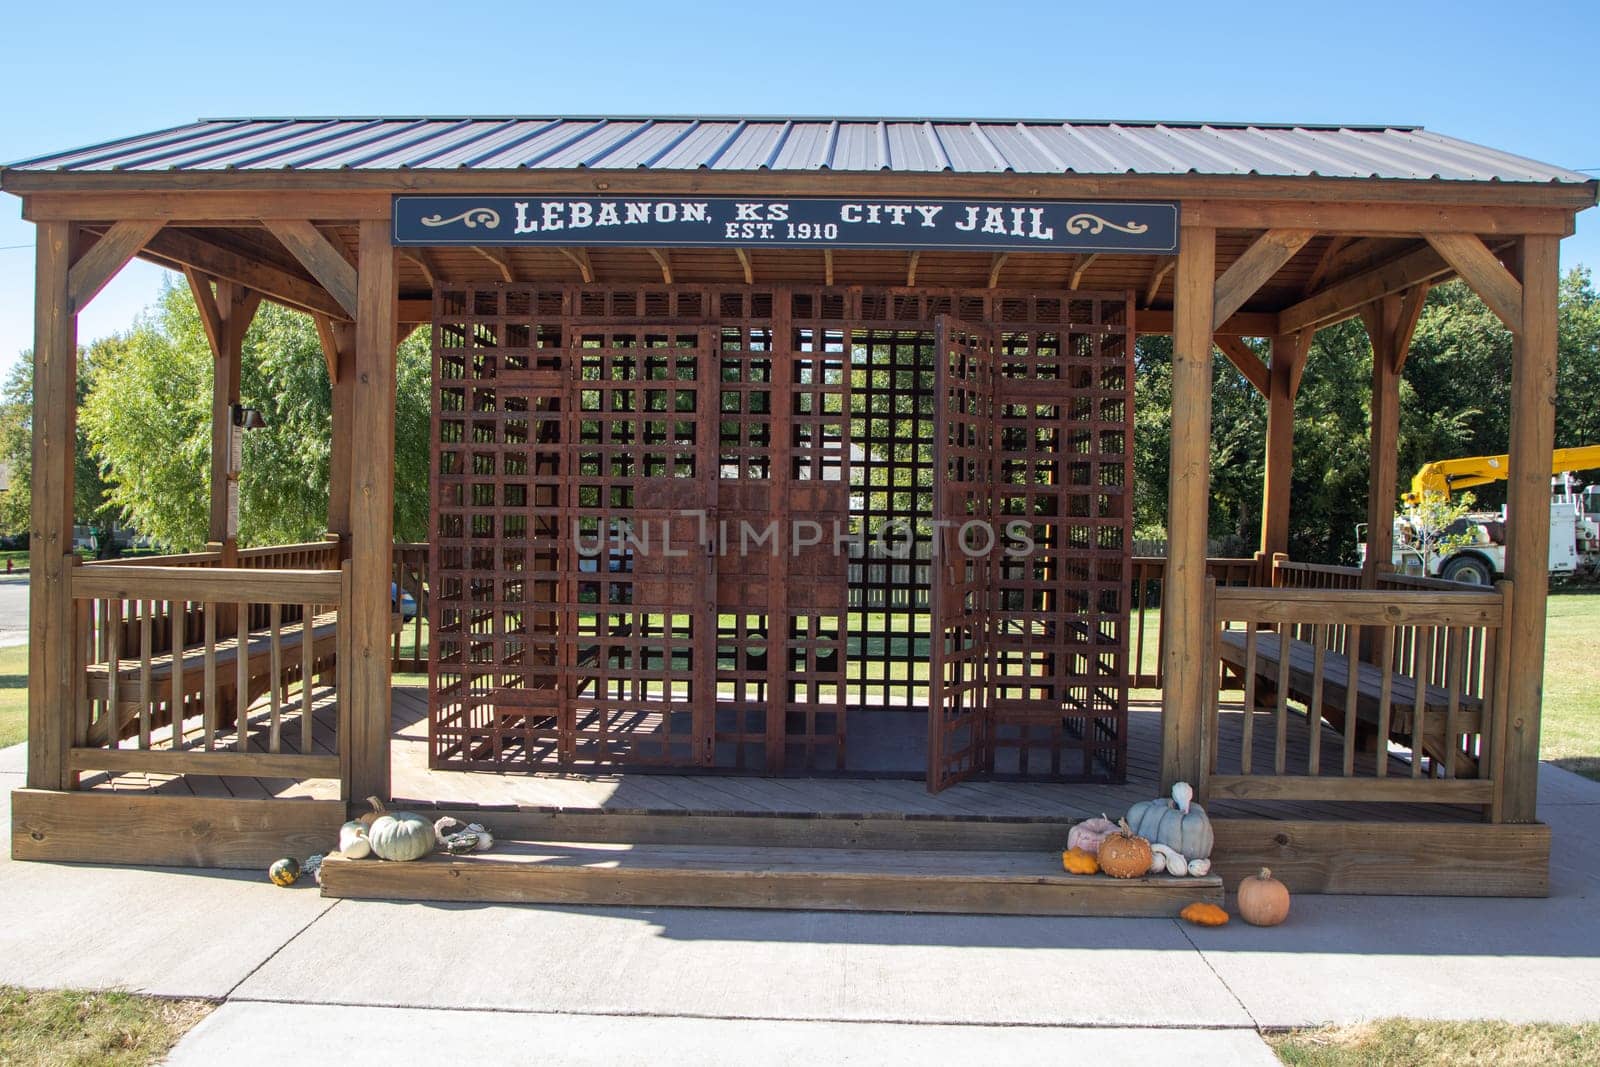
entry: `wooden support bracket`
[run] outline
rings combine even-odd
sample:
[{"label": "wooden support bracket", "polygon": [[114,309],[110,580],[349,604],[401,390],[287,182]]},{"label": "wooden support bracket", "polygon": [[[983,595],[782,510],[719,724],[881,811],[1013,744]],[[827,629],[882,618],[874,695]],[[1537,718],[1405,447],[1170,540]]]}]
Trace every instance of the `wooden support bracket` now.
[{"label": "wooden support bracket", "polygon": [[1149,307],[1153,302],[1161,285],[1169,274],[1174,270],[1177,261],[1175,257],[1158,257],[1146,289],[1144,300],[1144,306]]},{"label": "wooden support bracket", "polygon": [[296,258],[349,316],[355,316],[357,294],[357,272],[346,257],[308,220],[265,220],[264,225]]},{"label": "wooden support bracket", "polygon": [[666,249],[650,248],[646,249],[659,265],[662,273],[662,280],[664,284],[673,284],[673,274],[670,254]]},{"label": "wooden support bracket", "polygon": [[1261,395],[1268,396],[1270,388],[1268,367],[1242,337],[1229,335],[1218,335],[1214,339],[1216,345],[1229,360]]},{"label": "wooden support bracket", "polygon": [[1253,295],[1315,235],[1315,231],[1303,229],[1275,229],[1266,231],[1217,279],[1214,300],[1213,324],[1225,321]]},{"label": "wooden support bracket", "polygon": [[498,268],[502,281],[508,284],[514,284],[517,280],[515,269],[507,252],[502,249],[474,246],[473,250]]},{"label": "wooden support bracket", "polygon": [[160,220],[118,221],[70,268],[68,280],[68,301],[73,313],[81,312],[103,288],[164,226]]},{"label": "wooden support bracket", "polygon": [[909,254],[907,266],[907,270],[906,287],[914,287],[916,284],[916,276],[921,254],[921,251],[914,251]]},{"label": "wooden support bracket", "polygon": [[213,279],[194,268],[185,266],[183,272],[196,304],[204,331],[213,354],[222,351],[224,343],[224,322],[213,289]]},{"label": "wooden support bracket", "polygon": [[998,287],[1002,269],[1008,258],[1007,253],[998,253],[992,259],[988,279],[988,288],[993,289]]},{"label": "wooden support bracket", "polygon": [[594,283],[595,277],[590,260],[586,249],[561,247],[557,250],[576,265],[579,269],[581,281],[587,284]]},{"label": "wooden support bracket", "polygon": [[824,281],[826,285],[831,286],[834,284],[834,261],[832,249],[824,249],[823,253],[824,259]]},{"label": "wooden support bracket", "polygon": [[1424,235],[1429,244],[1495,313],[1513,333],[1520,334],[1523,328],[1522,309],[1522,285],[1478,237],[1468,234],[1449,234],[1431,233]]},{"label": "wooden support bracket", "polygon": [[1098,253],[1080,256],[1074,265],[1069,284],[1069,289],[1078,290],[1085,273],[1098,257]]}]

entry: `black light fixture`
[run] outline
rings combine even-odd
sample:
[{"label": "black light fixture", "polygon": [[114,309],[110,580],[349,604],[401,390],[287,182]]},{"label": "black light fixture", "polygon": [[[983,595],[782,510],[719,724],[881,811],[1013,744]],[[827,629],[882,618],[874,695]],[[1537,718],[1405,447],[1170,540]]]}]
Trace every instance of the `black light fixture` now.
[{"label": "black light fixture", "polygon": [[258,409],[244,407],[238,404],[232,404],[230,408],[230,417],[232,425],[244,431],[262,429],[266,428],[266,421]]}]

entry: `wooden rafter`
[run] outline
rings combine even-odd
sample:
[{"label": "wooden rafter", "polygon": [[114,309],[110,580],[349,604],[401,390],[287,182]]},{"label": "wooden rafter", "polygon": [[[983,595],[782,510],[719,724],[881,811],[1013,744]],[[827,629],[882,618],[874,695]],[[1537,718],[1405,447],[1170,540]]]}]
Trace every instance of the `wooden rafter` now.
[{"label": "wooden rafter", "polygon": [[1002,269],[1008,258],[1007,253],[998,253],[992,258],[988,277],[988,288],[993,289],[998,287]]},{"label": "wooden rafter", "polygon": [[660,267],[664,284],[673,284],[673,271],[669,252],[665,249],[649,248],[648,252],[656,261]]},{"label": "wooden rafter", "polygon": [[1098,257],[1098,254],[1088,254],[1079,257],[1074,266],[1070,280],[1069,289],[1075,290],[1079,288],[1085,273]]},{"label": "wooden rafter", "polygon": [[1268,395],[1270,387],[1268,367],[1241,336],[1219,335],[1214,338],[1216,345],[1258,392],[1264,396]]},{"label": "wooden rafter", "polygon": [[1357,314],[1362,306],[1389,294],[1396,293],[1422,282],[1429,282],[1451,271],[1451,266],[1431,247],[1424,244],[1370,269],[1336,282],[1313,295],[1281,311],[1278,317],[1278,333],[1293,333],[1309,327],[1327,326]]},{"label": "wooden rafter", "polygon": [[907,287],[914,287],[916,283],[916,276],[921,254],[920,251],[914,251],[909,254],[907,265],[906,284]]},{"label": "wooden rafter", "polygon": [[516,272],[508,253],[502,249],[479,246],[474,246],[473,250],[498,268],[502,281],[508,284],[514,284],[517,280]]},{"label": "wooden rafter", "polygon": [[1174,270],[1177,261],[1175,257],[1158,257],[1147,284],[1143,303],[1145,307],[1149,307],[1153,302],[1160,287],[1168,275]]},{"label": "wooden rafter", "polygon": [[71,266],[68,278],[68,301],[74,312],[81,311],[121,269],[131,259],[163,228],[161,220],[119,221],[111,226],[90,249]]},{"label": "wooden rafter", "polygon": [[356,313],[357,272],[346,257],[308,220],[267,220],[263,224],[294,256],[351,317]]},{"label": "wooden rafter", "polygon": [[341,319],[350,319],[350,314],[320,286],[310,279],[251,258],[232,248],[223,246],[194,234],[169,227],[155,235],[146,246],[142,257],[179,271],[191,266],[219,281],[229,281],[243,285],[287,306],[310,313],[320,312]]},{"label": "wooden rafter", "polygon": [[594,282],[595,278],[590,259],[586,249],[560,247],[556,249],[577,266],[579,270],[581,280],[586,284]]},{"label": "wooden rafter", "polygon": [[1252,296],[1315,235],[1315,231],[1300,229],[1277,229],[1266,231],[1216,280],[1213,319],[1214,323],[1225,321]]},{"label": "wooden rafter", "polygon": [[1466,234],[1447,234],[1431,233],[1424,235],[1430,245],[1495,313],[1513,333],[1522,333],[1522,285],[1477,236]]}]

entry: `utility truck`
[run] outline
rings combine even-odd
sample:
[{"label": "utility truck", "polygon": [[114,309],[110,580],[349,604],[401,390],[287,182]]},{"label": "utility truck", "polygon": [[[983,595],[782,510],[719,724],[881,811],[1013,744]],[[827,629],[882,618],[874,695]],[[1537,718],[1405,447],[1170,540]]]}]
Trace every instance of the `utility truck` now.
[{"label": "utility truck", "polygon": [[[1506,515],[1504,507],[1498,512],[1467,513],[1441,530],[1422,530],[1407,514],[1397,515],[1393,531],[1393,563],[1398,572],[1486,585],[1504,576]],[[1552,466],[1549,570],[1552,577],[1600,577],[1600,484],[1582,485],[1571,472],[1600,468],[1600,444],[1554,450]],[[1421,505],[1431,494],[1446,500],[1454,492],[1505,480],[1509,472],[1508,455],[1493,455],[1430,462],[1418,470],[1404,499],[1408,505]],[[1358,546],[1359,557],[1365,562],[1367,547],[1364,540]]]}]

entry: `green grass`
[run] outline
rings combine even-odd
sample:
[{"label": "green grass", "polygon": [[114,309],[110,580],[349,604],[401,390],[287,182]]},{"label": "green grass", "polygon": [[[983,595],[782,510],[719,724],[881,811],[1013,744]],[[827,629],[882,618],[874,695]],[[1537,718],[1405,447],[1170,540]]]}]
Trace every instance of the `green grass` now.
[{"label": "green grass", "polygon": [[27,645],[0,649],[0,748],[16,744],[26,739],[27,696]]},{"label": "green grass", "polygon": [[60,1067],[142,1067],[162,1060],[177,1041],[213,1009],[211,1002],[193,1000],[169,1000],[115,992],[69,991],[31,991],[0,985],[0,1064],[22,1064]]},{"label": "green grass", "polygon": [[1389,1019],[1348,1027],[1333,1027],[1263,1035],[1283,1063],[1301,1067],[1462,1067],[1468,1065],[1503,1067],[1548,1067],[1600,1063],[1600,1025],[1509,1024],[1489,1021],[1437,1022],[1402,1019]]},{"label": "green grass", "polygon": [[1600,655],[1600,591],[1552,592],[1548,609],[1545,688],[1541,728],[1541,757],[1585,776],[1600,780]]}]

